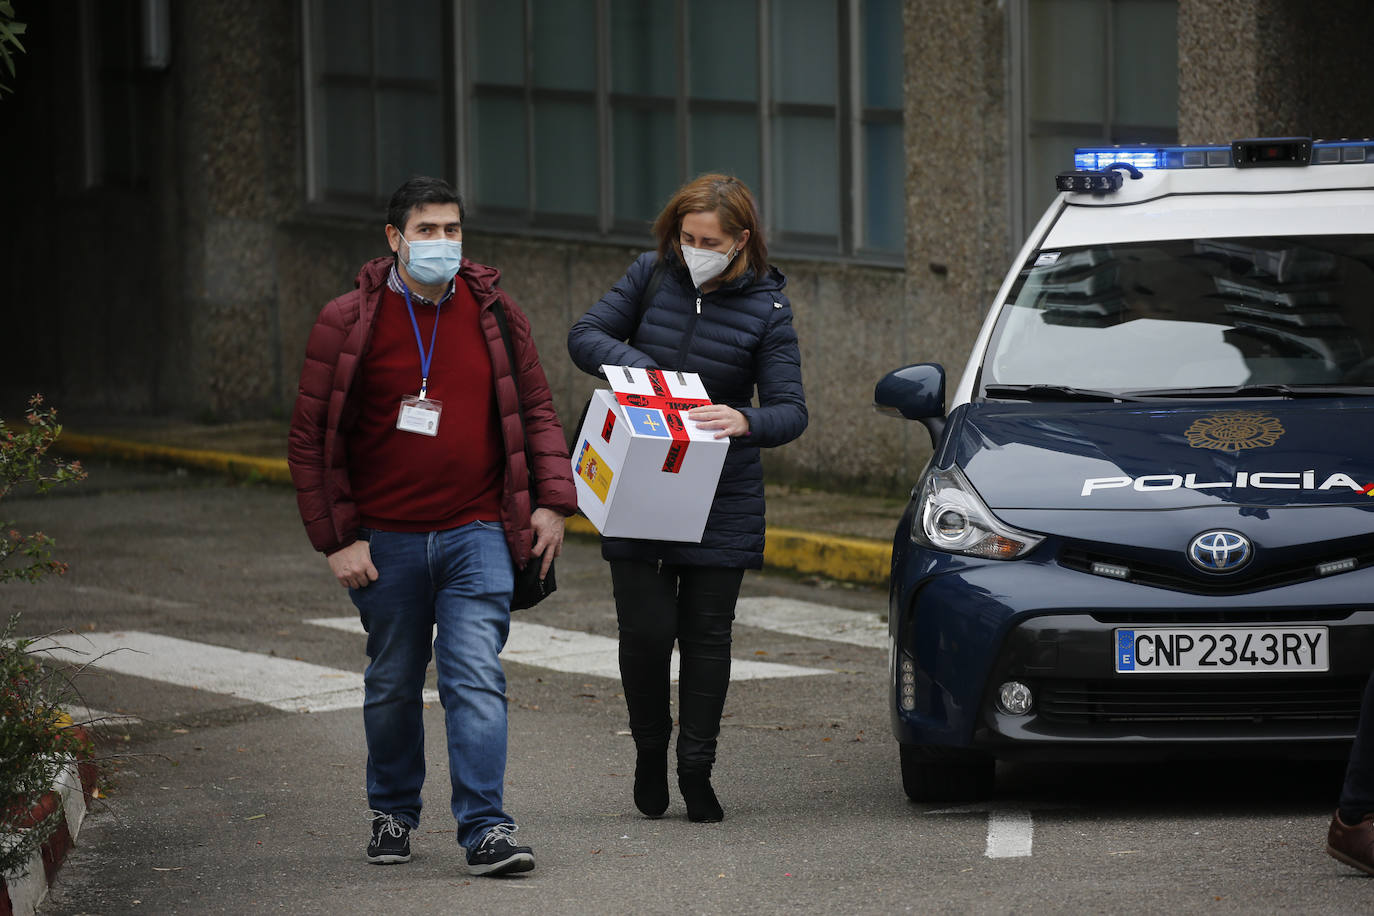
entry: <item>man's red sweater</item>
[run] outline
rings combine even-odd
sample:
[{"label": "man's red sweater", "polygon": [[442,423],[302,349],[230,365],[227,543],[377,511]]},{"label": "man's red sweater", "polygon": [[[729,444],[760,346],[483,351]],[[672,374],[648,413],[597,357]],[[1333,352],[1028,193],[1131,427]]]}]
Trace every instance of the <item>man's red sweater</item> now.
[{"label": "man's red sweater", "polygon": [[388,531],[423,532],[450,529],[478,520],[499,521],[504,459],[489,353],[479,322],[478,307],[467,285],[459,278],[452,296],[438,308],[411,298],[421,340],[428,351],[436,317],[439,323],[429,372],[427,398],[443,402],[437,435],[433,437],[396,429],[402,397],[418,395],[421,381],[421,354],[403,296],[388,288],[383,293],[371,341],[360,368],[360,409],[356,425],[349,435],[349,474],[362,525]]}]

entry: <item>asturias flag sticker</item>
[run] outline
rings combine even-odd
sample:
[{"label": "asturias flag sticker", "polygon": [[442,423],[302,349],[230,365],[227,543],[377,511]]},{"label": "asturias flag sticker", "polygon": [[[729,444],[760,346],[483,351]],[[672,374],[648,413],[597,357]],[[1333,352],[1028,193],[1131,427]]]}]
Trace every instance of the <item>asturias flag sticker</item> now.
[{"label": "asturias flag sticker", "polygon": [[668,427],[666,418],[661,410],[628,406],[624,406],[623,409],[632,428],[637,434],[665,438],[671,438],[672,434]]}]

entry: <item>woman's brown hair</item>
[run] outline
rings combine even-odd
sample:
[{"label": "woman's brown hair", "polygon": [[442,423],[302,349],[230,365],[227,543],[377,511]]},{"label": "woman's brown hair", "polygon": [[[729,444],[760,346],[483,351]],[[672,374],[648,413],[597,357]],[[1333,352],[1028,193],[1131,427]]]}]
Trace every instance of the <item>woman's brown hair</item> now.
[{"label": "woman's brown hair", "polygon": [[747,229],[750,234],[745,246],[720,276],[722,283],[729,283],[751,269],[760,274],[767,268],[767,249],[755,200],[748,187],[736,177],[715,173],[702,175],[680,188],[667,203],[653,224],[653,234],[658,240],[659,257],[675,256],[679,262],[683,261],[680,238],[682,220],[687,214],[699,212],[714,212],[724,233],[736,240]]}]

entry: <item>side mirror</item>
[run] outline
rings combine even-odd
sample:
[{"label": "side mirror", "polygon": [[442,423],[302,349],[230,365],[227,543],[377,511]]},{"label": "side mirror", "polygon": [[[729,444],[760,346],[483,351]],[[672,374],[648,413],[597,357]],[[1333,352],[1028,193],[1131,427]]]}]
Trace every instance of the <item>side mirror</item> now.
[{"label": "side mirror", "polygon": [[936,445],[945,427],[945,374],[942,366],[930,363],[909,365],[889,373],[878,382],[874,391],[874,407],[878,412],[921,422],[931,434],[932,446]]}]

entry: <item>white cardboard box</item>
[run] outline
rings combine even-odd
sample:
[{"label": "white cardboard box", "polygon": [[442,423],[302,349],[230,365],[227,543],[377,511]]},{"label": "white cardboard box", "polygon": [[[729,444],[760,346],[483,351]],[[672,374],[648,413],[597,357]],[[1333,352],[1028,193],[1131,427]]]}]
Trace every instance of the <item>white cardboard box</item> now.
[{"label": "white cardboard box", "polygon": [[729,438],[715,439],[715,430],[701,430],[685,415],[690,408],[711,402],[697,374],[613,366],[601,367],[613,390],[595,390],[571,455],[579,508],[604,536],[692,542],[700,542],[729,444]]}]

